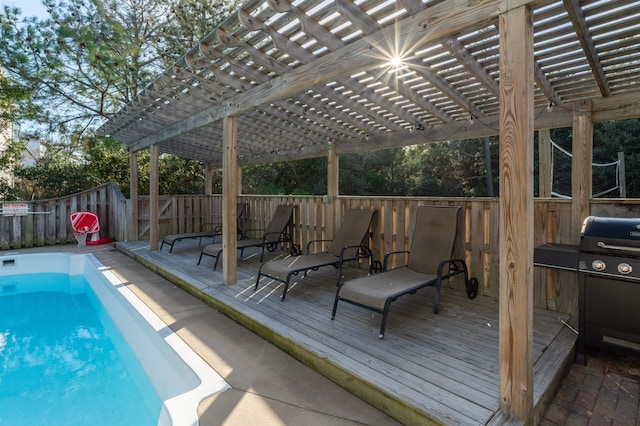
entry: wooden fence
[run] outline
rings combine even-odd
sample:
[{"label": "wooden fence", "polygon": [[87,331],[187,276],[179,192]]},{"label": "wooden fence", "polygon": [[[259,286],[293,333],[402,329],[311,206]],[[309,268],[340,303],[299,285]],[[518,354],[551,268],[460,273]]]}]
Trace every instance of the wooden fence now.
[{"label": "wooden fence", "polygon": [[[457,205],[462,207],[459,222],[459,230],[454,256],[465,260],[472,275],[479,280],[481,294],[497,299],[499,288],[499,241],[498,236],[499,202],[496,198],[349,197],[341,196],[337,199],[341,211],[351,208],[364,208],[377,210],[370,241],[374,256],[379,261],[387,251],[408,250],[413,232],[415,210],[420,205]],[[326,229],[328,205],[324,196],[260,196],[242,195],[239,200],[248,206],[249,228],[264,229],[277,204],[295,204],[293,240],[303,248],[309,240],[331,238]],[[186,196],[160,197],[160,236],[172,233],[197,231],[204,222],[221,223],[221,195],[206,196]],[[540,268],[534,268],[534,305],[561,312],[577,313],[577,273],[561,272]],[[534,245],[549,243],[579,244],[579,241],[572,241],[571,200],[554,199],[536,199],[534,205]],[[640,217],[640,200],[600,199],[591,201],[591,214],[605,216]],[[148,197],[140,197],[140,239],[147,239],[149,226],[148,219],[149,206]],[[464,284],[460,276],[450,281],[450,286],[463,288]]]},{"label": "wooden fence", "polygon": [[[409,249],[416,209],[419,205],[457,205],[462,207],[459,219],[459,230],[454,256],[465,260],[472,275],[479,280],[481,294],[497,299],[499,287],[499,241],[498,237],[499,201],[495,198],[350,197],[341,195],[336,201],[341,211],[352,208],[375,209],[377,213],[372,230],[370,243],[375,260],[381,260],[386,252]],[[104,236],[109,236],[119,241],[149,239],[149,196],[139,196],[138,236],[131,236],[130,207],[115,184],[107,184],[98,188],[58,200],[46,200],[29,203],[31,213],[44,213],[18,217],[0,217],[0,248],[5,249],[71,243],[75,243],[69,220],[69,213],[84,209],[96,212],[100,218]],[[242,195],[239,201],[247,204],[249,221],[247,228],[264,230],[278,204],[296,204],[292,233],[295,242],[303,248],[309,240],[332,238],[327,227],[330,205],[324,196],[264,196]],[[160,198],[159,235],[197,231],[206,223],[222,223],[222,199],[220,195],[179,195]],[[577,274],[534,267],[534,306],[575,314],[577,307]],[[566,199],[536,199],[534,203],[534,245],[553,243],[579,244],[572,239],[571,201]],[[591,201],[591,214],[602,216],[640,217],[640,199],[599,199]],[[463,287],[461,276],[450,281],[451,287]]]},{"label": "wooden fence", "polygon": [[70,219],[70,214],[77,211],[91,211],[98,215],[101,227],[101,236],[113,238],[117,240],[124,240],[129,224],[127,209],[127,201],[116,184],[110,183],[77,194],[57,199],[31,201],[27,202],[29,214],[21,216],[0,216],[0,249],[4,250],[72,243],[77,243],[73,234]]}]

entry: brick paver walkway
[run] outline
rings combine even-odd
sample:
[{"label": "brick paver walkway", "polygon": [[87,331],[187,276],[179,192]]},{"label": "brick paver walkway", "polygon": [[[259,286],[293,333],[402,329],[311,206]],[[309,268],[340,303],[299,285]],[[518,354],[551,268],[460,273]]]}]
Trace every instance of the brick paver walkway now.
[{"label": "brick paver walkway", "polygon": [[640,426],[640,355],[635,355],[614,353],[605,351],[592,351],[587,354],[587,366],[574,364],[561,386],[552,404],[547,411],[541,425],[546,426],[562,425],[579,426],[585,425],[594,426]]}]

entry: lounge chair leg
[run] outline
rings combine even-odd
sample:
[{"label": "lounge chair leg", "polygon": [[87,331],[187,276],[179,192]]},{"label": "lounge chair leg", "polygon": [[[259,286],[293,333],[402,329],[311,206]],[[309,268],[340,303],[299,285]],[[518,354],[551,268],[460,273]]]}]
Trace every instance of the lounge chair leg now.
[{"label": "lounge chair leg", "polygon": [[386,325],[389,310],[389,306],[392,301],[393,300],[387,300],[383,311],[381,324],[378,336],[379,339],[382,340],[384,336]]},{"label": "lounge chair leg", "polygon": [[285,302],[286,297],[288,288],[288,281],[287,281],[284,286],[283,294],[282,294],[281,298],[281,302]]},{"label": "lounge chair leg", "polygon": [[203,254],[201,251],[198,262],[197,261],[197,265],[200,265]]},{"label": "lounge chair leg", "polygon": [[291,272],[287,275],[286,280],[285,282],[284,280],[284,285],[283,294],[281,298],[281,302],[285,302],[286,297],[288,290],[290,281],[292,276],[298,274],[295,272]]},{"label": "lounge chair leg", "polygon": [[[339,301],[339,297],[336,293],[336,296],[334,302],[331,318],[331,320],[334,320],[337,310],[337,306]],[[338,290],[339,292],[339,289]]]},{"label": "lounge chair leg", "polygon": [[219,253],[217,257],[216,255],[216,258],[213,269],[214,271],[216,270],[220,255]]},{"label": "lounge chair leg", "polygon": [[435,291],[434,306],[433,313],[438,315],[439,311],[440,295],[441,283],[440,279],[439,278],[435,285]]}]

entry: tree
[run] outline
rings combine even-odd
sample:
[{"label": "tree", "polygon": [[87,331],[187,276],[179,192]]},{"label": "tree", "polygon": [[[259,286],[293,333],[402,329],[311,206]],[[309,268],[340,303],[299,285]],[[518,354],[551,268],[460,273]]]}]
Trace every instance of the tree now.
[{"label": "tree", "polygon": [[413,169],[406,166],[407,156],[405,150],[401,148],[352,154],[342,156],[340,160],[340,193],[354,195],[401,195],[409,194],[411,190],[411,178]]},{"label": "tree", "polygon": [[[637,142],[640,138],[640,118],[603,122],[594,124],[592,162],[602,164],[617,161],[618,152],[623,152],[626,168],[627,197],[634,198],[640,197],[640,173],[638,169],[640,162],[640,147]],[[554,163],[554,184],[555,191],[567,195],[571,194],[571,158],[561,154],[556,151],[556,159]],[[615,186],[613,167],[602,168],[592,167],[592,178],[595,193]],[[567,127],[562,129],[552,129],[551,134],[552,141],[568,152],[572,152],[572,129]],[[619,192],[615,191],[606,195],[612,197],[619,196]]]},{"label": "tree", "polygon": [[243,171],[243,192],[259,194],[308,194],[315,195],[326,194],[327,188],[327,159],[323,157],[289,162],[280,162],[247,166]]},{"label": "tree", "polygon": [[[485,153],[485,141],[481,139],[473,139],[471,140],[443,142],[412,146],[407,150],[408,162],[408,169],[415,170],[414,183],[412,189],[408,194],[418,196],[488,196],[487,167]],[[497,170],[498,153],[496,151],[498,146],[497,139],[491,139],[489,144],[491,151],[489,156],[491,163],[491,170]],[[492,183],[495,188],[497,177],[492,176]]]},{"label": "tree", "polygon": [[235,11],[242,2],[238,0],[217,1],[213,0],[179,0],[172,2],[166,19],[171,25],[163,26],[160,32],[162,40],[159,51],[164,60],[165,67],[173,63],[183,55],[187,49],[197,45],[200,39],[211,31],[225,18]]},{"label": "tree", "polygon": [[[19,161],[25,146],[21,141],[17,141],[13,139],[12,128],[12,124],[17,117],[32,117],[35,113],[35,106],[30,102],[31,88],[12,83],[0,70],[0,169],[8,178],[12,172],[13,168]],[[9,180],[4,179],[0,179],[0,199],[9,200],[14,200],[18,198],[18,194]]]},{"label": "tree", "polygon": [[217,25],[238,1],[218,2],[203,0],[47,0],[47,8],[50,18],[39,22],[35,17],[21,19],[17,9],[6,7],[0,17],[2,40],[0,44],[0,62],[11,79],[26,87],[33,87],[35,103],[41,106],[39,120],[50,124],[49,129],[63,135],[97,127],[107,118],[128,103],[164,69],[179,58],[203,36]]},{"label": "tree", "polygon": [[[626,166],[626,171],[627,197],[640,197],[640,172],[638,169],[640,165],[640,146],[637,144],[640,139],[640,119],[635,119],[621,120],[598,123],[594,125],[594,139],[593,158],[595,163],[605,163],[616,161],[618,157],[618,152],[623,152]],[[594,182],[599,179],[606,181],[611,182],[611,172],[609,171],[609,176],[601,176],[598,170],[594,170]],[[619,192],[614,192],[608,195],[615,197],[619,196]]]},{"label": "tree", "polygon": [[[21,172],[22,179],[36,179],[30,183],[25,181],[23,187],[28,192],[25,197],[36,196],[36,188],[42,172],[54,173],[79,169],[82,161],[103,159],[106,163],[86,167],[87,178],[84,182],[88,185],[96,179],[116,178],[122,187],[125,183],[123,173],[113,173],[114,170],[128,170],[128,160],[120,151],[122,147],[107,141],[99,142],[94,130],[128,103],[164,69],[179,58],[203,36],[214,28],[238,2],[215,2],[208,0],[47,0],[48,19],[21,18],[18,8],[5,7],[0,16],[0,63],[6,72],[8,85],[16,89],[12,92],[2,89],[3,97],[19,105],[21,100],[30,107],[12,115],[11,120],[17,123],[34,123],[21,137],[40,141],[48,146],[51,158],[43,159],[37,170]],[[201,165],[183,160],[185,172]],[[69,183],[69,176],[56,176],[50,180]],[[64,184],[56,188],[70,190],[76,186]],[[183,180],[181,188],[193,188],[193,182],[186,185]],[[54,160],[65,165],[54,167],[50,162]],[[176,167],[174,159],[167,167]],[[18,89],[25,90],[23,98]],[[123,161],[116,166],[114,160]],[[190,173],[193,179],[200,176]]]}]

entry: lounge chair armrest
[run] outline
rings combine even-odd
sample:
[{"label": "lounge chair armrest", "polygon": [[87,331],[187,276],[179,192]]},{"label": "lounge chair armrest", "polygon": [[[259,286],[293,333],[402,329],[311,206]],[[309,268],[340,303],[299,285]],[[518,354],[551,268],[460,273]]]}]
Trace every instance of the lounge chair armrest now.
[{"label": "lounge chair armrest", "polygon": [[343,284],[342,283],[343,274],[342,273],[344,262],[345,253],[347,250],[358,249],[357,253],[355,257],[350,257],[349,260],[369,258],[369,265],[371,266],[372,253],[369,247],[364,245],[346,245],[341,248],[340,256],[340,260],[338,263],[338,271],[336,285],[337,288],[341,288]]},{"label": "lounge chair armrest", "polygon": [[348,246],[343,246],[341,250],[340,255],[341,260],[344,259],[344,255],[347,250],[352,249],[356,249],[358,250],[357,254],[354,258],[358,259],[365,258],[370,258],[373,256],[369,247],[365,245],[346,245]]},{"label": "lounge chair armrest", "polygon": [[262,238],[263,242],[267,242],[268,236],[273,235],[278,235],[279,237],[279,241],[283,242],[286,241],[290,241],[290,238],[288,233],[284,232],[279,232],[276,231],[272,232],[266,232],[264,233]]},{"label": "lounge chair armrest", "polygon": [[[247,230],[242,230],[238,229],[237,231],[238,235],[238,239],[247,239],[249,238],[247,232]],[[214,224],[213,233],[216,235],[222,235],[222,224]]]},{"label": "lounge chair armrest", "polygon": [[[448,259],[440,262],[438,266],[437,275],[442,279],[447,279],[462,273],[466,283],[468,280],[468,269],[466,263],[463,259]],[[446,271],[444,267],[448,267]]]},{"label": "lounge chair armrest", "polygon": [[307,254],[311,254],[311,246],[320,243],[330,243],[334,240],[328,239],[320,239],[316,240],[312,240],[307,243],[307,248],[306,250]]},{"label": "lounge chair armrest", "polygon": [[[262,234],[263,236],[264,229],[260,228],[251,228],[242,230],[242,231],[243,236],[245,237],[240,239],[245,239],[250,238],[255,235],[255,238],[259,238]],[[241,233],[239,230],[239,234]]]},{"label": "lounge chair armrest", "polygon": [[216,227],[220,225],[217,225],[219,224],[207,222],[209,223],[203,223],[200,228],[200,231],[206,231],[210,230],[213,232],[215,232]]},{"label": "lounge chair armrest", "polygon": [[[383,269],[381,270],[385,271],[388,269],[388,265],[389,259],[392,256],[402,254],[407,254],[410,252],[405,250],[406,251],[397,251],[387,252],[384,257],[383,262]],[[403,258],[402,266],[403,265],[404,266],[406,262]]]}]

